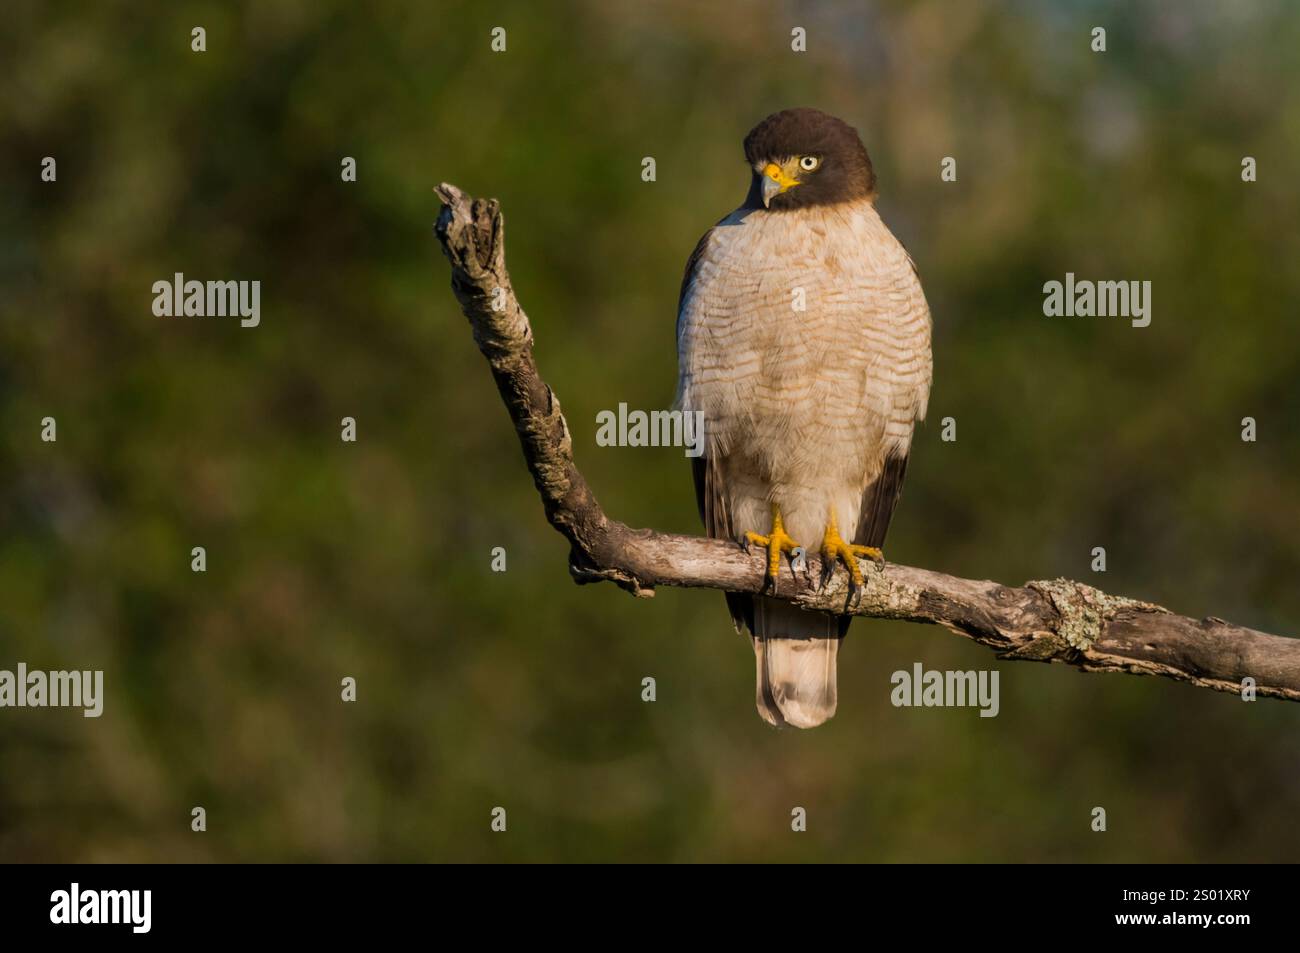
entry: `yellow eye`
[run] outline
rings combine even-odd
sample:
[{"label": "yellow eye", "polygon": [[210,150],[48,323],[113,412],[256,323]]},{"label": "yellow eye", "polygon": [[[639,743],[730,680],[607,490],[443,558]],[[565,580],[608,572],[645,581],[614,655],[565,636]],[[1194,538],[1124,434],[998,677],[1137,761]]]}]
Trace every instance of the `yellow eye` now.
[{"label": "yellow eye", "polygon": [[800,168],[805,171],[812,171],[817,169],[820,164],[820,160],[817,156],[803,156],[799,162]]}]

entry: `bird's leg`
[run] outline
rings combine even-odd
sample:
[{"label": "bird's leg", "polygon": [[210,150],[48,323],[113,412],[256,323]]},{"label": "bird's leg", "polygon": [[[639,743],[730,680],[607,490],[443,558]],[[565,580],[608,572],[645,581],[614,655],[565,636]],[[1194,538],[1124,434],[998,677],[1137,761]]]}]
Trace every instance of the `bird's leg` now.
[{"label": "bird's leg", "polygon": [[821,549],[821,553],[827,582],[833,574],[835,563],[841,560],[849,570],[851,577],[851,589],[860,590],[864,583],[863,577],[857,560],[859,556],[869,557],[875,562],[883,564],[884,560],[882,551],[878,548],[848,543],[839,535],[833,506],[830,511]]},{"label": "bird's leg", "polygon": [[750,543],[766,547],[768,553],[767,582],[772,592],[776,592],[780,566],[780,556],[782,552],[790,553],[799,545],[785,532],[779,506],[776,502],[772,502],[772,528],[769,536],[764,536],[750,531],[745,534],[746,549]]}]

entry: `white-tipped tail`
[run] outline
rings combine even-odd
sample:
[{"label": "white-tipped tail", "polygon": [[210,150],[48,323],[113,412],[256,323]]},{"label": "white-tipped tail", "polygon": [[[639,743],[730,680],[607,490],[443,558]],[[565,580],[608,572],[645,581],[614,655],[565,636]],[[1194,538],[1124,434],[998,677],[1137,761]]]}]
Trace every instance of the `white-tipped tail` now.
[{"label": "white-tipped tail", "polygon": [[755,604],[756,706],[761,717],[771,724],[810,728],[822,724],[835,714],[837,703],[837,655],[840,641],[835,620],[827,615],[800,610],[778,601],[758,597]]}]

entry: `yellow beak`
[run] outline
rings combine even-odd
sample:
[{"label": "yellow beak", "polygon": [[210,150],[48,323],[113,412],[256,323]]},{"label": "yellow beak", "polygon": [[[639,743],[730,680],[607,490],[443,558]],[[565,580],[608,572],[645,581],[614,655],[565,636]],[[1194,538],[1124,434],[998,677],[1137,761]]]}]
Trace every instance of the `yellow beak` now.
[{"label": "yellow beak", "polygon": [[783,168],[775,163],[768,163],[763,170],[763,177],[761,195],[764,207],[770,207],[770,201],[773,196],[784,192],[790,188],[799,184],[798,180],[789,175]]}]

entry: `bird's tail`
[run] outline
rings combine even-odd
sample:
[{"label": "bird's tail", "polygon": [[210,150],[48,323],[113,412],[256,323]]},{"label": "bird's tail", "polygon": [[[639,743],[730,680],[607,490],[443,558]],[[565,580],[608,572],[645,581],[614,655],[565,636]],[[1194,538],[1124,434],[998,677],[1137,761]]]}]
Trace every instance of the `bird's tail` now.
[{"label": "bird's tail", "polygon": [[756,657],[756,706],[763,719],[776,726],[787,724],[809,729],[821,724],[834,715],[837,704],[837,659],[840,637],[837,620],[825,614],[800,610],[778,600],[759,597],[755,598],[753,638]]}]

